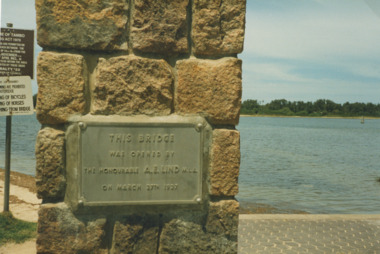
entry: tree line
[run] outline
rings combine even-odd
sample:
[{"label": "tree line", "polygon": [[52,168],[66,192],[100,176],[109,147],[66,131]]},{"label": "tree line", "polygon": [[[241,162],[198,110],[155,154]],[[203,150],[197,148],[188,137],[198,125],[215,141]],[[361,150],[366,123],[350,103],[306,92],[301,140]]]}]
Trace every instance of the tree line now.
[{"label": "tree line", "polygon": [[241,114],[258,115],[271,115],[294,116],[312,116],[310,117],[327,116],[356,117],[359,116],[380,117],[380,104],[366,103],[358,103],[360,102],[351,103],[347,102],[343,104],[336,103],[327,99],[319,99],[314,102],[292,101],[288,101],[284,99],[276,99],[267,104],[261,103],[256,100],[249,99],[242,102],[241,109]]}]

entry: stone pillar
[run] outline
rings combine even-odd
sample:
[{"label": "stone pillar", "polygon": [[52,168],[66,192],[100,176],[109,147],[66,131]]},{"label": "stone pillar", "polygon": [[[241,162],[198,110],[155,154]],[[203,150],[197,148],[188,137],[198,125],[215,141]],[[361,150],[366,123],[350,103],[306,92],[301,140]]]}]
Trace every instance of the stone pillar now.
[{"label": "stone pillar", "polygon": [[[238,181],[240,158],[240,136],[234,125],[238,125],[242,88],[242,61],[236,57],[243,49],[246,0],[175,0],[171,1],[129,0],[82,1],[76,0],[36,0],[38,44],[44,49],[38,56],[37,79],[39,87],[37,101],[37,117],[43,127],[38,134],[36,146],[36,179],[38,197],[44,199],[39,212],[37,246],[37,253],[237,253],[237,241],[239,206],[234,197],[238,192]],[[127,205],[116,207],[88,207],[82,210],[71,205],[71,197],[76,169],[67,150],[69,130],[75,117],[102,119],[115,116],[125,122],[132,117],[143,117],[151,119],[171,119],[177,115],[185,119],[196,116],[205,120],[211,128],[204,141],[204,162],[202,168],[202,200],[198,205],[161,204]]]}]

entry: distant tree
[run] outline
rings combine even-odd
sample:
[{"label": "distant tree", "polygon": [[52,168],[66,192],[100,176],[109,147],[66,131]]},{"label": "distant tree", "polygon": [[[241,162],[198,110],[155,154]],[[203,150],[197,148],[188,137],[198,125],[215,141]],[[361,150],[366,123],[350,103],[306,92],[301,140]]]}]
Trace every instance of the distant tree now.
[{"label": "distant tree", "polygon": [[377,111],[376,113],[376,105],[375,105],[372,103],[367,103],[365,106],[365,113],[369,115],[376,115]]},{"label": "distant tree", "polygon": [[313,106],[314,104],[314,111],[318,113],[322,113],[322,112],[326,111],[325,104],[326,106],[326,100],[324,99],[320,99],[318,100],[315,102],[314,102]]},{"label": "distant tree", "polygon": [[286,101],[288,100],[282,99],[277,100],[279,99],[275,100],[274,100],[270,102],[268,106],[270,110],[279,110],[287,106],[288,102]]},{"label": "distant tree", "polygon": [[352,104],[351,111],[351,115],[357,116],[364,115],[365,113],[365,105],[364,103],[360,103],[356,102]]},{"label": "distant tree", "polygon": [[266,104],[260,103],[256,100],[249,100],[242,102],[241,113],[246,114],[260,114],[281,115],[285,115],[289,116],[293,115],[304,116],[321,116],[325,115],[344,116],[374,116],[380,117],[380,104],[366,103],[361,103],[357,102],[353,103],[346,102],[342,105],[327,99],[320,99],[314,102],[307,102],[299,101],[291,102],[284,99],[278,99]]},{"label": "distant tree", "polygon": [[337,104],[330,100],[326,100],[325,103],[325,110],[329,113],[335,112],[334,111],[336,108],[337,110]]},{"label": "distant tree", "polygon": [[245,100],[242,104],[242,108],[249,110],[251,110],[259,107],[258,101],[257,100],[247,99],[249,100]]},{"label": "distant tree", "polygon": [[350,115],[351,109],[351,104],[349,102],[345,102],[342,107],[341,113],[342,111],[343,115],[347,115],[346,116]]},{"label": "distant tree", "polygon": [[260,106],[257,100],[253,100],[249,99],[243,102],[241,106],[241,113],[246,114],[257,114],[260,107]]}]

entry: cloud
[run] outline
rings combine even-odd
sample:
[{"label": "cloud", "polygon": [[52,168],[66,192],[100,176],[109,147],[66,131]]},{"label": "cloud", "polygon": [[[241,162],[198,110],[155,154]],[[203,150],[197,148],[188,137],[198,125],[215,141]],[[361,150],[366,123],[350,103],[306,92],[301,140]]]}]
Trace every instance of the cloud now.
[{"label": "cloud", "polygon": [[[359,1],[355,0],[336,0],[332,1],[320,0],[248,0],[247,4],[245,50],[240,56],[244,60],[243,69],[243,98],[273,99],[285,97],[303,99],[322,96],[326,98],[356,101],[360,99],[367,102],[369,97],[375,102],[379,102],[378,96],[379,92],[380,74],[379,70],[380,62],[380,26],[379,17],[373,13],[380,13],[380,1],[376,0]],[[35,12],[34,1],[28,0],[8,0],[2,1],[1,16],[2,27],[8,22],[13,22],[15,28],[26,29],[35,29]],[[36,80],[32,81],[33,92],[37,91]],[[37,55],[41,48],[35,43]]]},{"label": "cloud", "polygon": [[[241,56],[244,61],[243,68],[243,98],[248,98],[259,95],[264,99],[283,93],[290,97],[303,97],[307,98],[328,95],[342,100],[344,95],[346,99],[355,101],[362,94],[368,92],[367,97],[379,101],[371,92],[380,91],[374,87],[378,87],[380,80],[380,72],[378,71],[380,51],[379,43],[380,39],[380,22],[364,2],[349,0],[323,1],[313,0],[303,1],[289,0],[277,1],[273,0],[261,1],[247,1],[247,16],[245,46],[244,52]],[[365,97],[363,101],[369,101]],[[366,90],[361,89],[365,86]]]},{"label": "cloud", "polygon": [[1,23],[2,27],[6,27],[6,23],[13,23],[14,28],[23,29],[35,29],[36,25],[36,16],[35,12],[34,1],[30,0],[7,0],[3,1],[2,10],[2,16]]},{"label": "cloud", "polygon": [[258,61],[256,62],[252,62],[244,63],[246,69],[250,69],[250,74],[255,76],[255,79],[266,81],[276,82],[283,83],[302,83],[311,81],[309,78],[305,78],[298,74],[293,72],[298,66],[290,63],[279,62],[263,61]]},{"label": "cloud", "polygon": [[380,17],[380,2],[377,0],[365,0],[365,1],[373,12],[379,17]]},{"label": "cloud", "polygon": [[295,14],[292,12],[275,15],[248,10],[247,19],[245,46],[246,51],[261,55],[284,58],[306,58],[318,60],[326,60],[327,57],[346,55],[358,56],[367,55],[372,57],[375,52],[380,54],[380,47],[377,46],[380,39],[380,22],[372,15],[368,15],[369,9],[362,6],[357,13],[352,13],[350,9],[340,13],[338,8],[337,12],[327,11],[311,11],[306,15],[305,13]]},{"label": "cloud", "polygon": [[[374,102],[378,103],[379,99],[378,96],[380,93],[380,86],[371,82],[363,82],[359,80],[348,81],[339,79],[326,77],[315,79],[311,78],[302,80],[298,83],[291,80],[295,78],[299,79],[296,74],[292,79],[271,79],[271,74],[269,73],[259,75],[255,72],[251,72],[247,73],[243,72],[243,79],[249,80],[249,82],[245,83],[243,91],[243,100],[252,99],[265,100],[265,102],[270,102],[271,100],[283,98],[292,101],[296,101],[300,100],[305,101],[314,101],[321,98],[330,99],[338,103],[343,103],[347,101],[354,102]],[[259,68],[257,72],[261,72]]]}]

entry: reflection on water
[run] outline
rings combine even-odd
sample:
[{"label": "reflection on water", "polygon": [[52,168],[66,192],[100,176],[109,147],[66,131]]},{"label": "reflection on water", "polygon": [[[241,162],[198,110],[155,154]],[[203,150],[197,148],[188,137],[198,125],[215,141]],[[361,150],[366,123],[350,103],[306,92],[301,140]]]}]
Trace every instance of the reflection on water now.
[{"label": "reflection on water", "polygon": [[369,120],[360,125],[360,120],[352,119],[291,118],[280,118],[242,117],[238,128],[241,132],[241,149],[242,157],[239,184],[240,192],[237,198],[242,201],[263,203],[284,209],[297,209],[312,213],[380,213],[380,183],[375,180],[380,176],[380,159],[379,155],[380,147],[380,120]]}]

